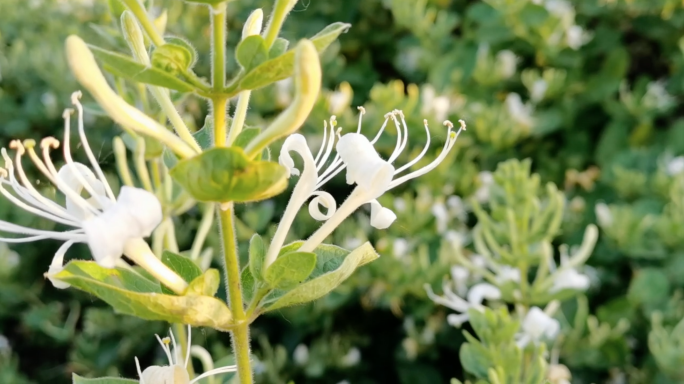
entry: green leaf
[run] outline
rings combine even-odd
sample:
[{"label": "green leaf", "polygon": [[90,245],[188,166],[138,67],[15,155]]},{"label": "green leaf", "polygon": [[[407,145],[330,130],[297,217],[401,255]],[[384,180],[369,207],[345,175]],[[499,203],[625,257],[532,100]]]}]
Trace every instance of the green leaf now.
[{"label": "green leaf", "polygon": [[119,0],[108,0],[109,11],[115,20],[120,20],[121,16],[126,9],[127,9],[125,5]]},{"label": "green leaf", "polygon": [[238,45],[235,52],[236,60],[244,70],[246,72],[247,72],[261,64],[268,59],[269,53],[266,47],[264,39],[259,35],[251,35],[242,40]]},{"label": "green leaf", "polygon": [[243,300],[244,303],[248,303],[251,301],[255,291],[256,285],[257,285],[254,277],[252,273],[249,264],[242,269],[241,275],[241,284]]},{"label": "green leaf", "polygon": [[187,282],[191,282],[202,275],[202,270],[190,259],[184,256],[165,250],[162,255],[162,262],[179,275]]},{"label": "green leaf", "polygon": [[316,254],[309,252],[292,252],[278,257],[266,270],[264,274],[264,278],[269,285],[275,288],[282,289],[289,289],[303,282],[312,272],[316,265]]},{"label": "green leaf", "polygon": [[[280,56],[267,60],[246,74],[239,84],[239,88],[243,90],[251,90],[260,88],[291,76],[294,71],[294,50],[289,50]],[[351,25],[346,23],[337,22],[330,25],[311,38],[311,40],[319,53],[329,46],[341,33],[346,32]]]},{"label": "green leaf", "polygon": [[190,58],[189,63],[187,68],[192,68],[196,64],[197,60],[197,51],[193,45],[187,40],[181,37],[173,36],[165,36],[165,42],[176,45],[184,48],[190,54]]},{"label": "green leaf", "polygon": [[272,59],[277,57],[283,54],[287,49],[289,45],[289,41],[285,39],[281,38],[277,38],[273,43],[269,51],[268,56]]},{"label": "green leaf", "polygon": [[203,274],[194,279],[189,285],[184,295],[193,295],[208,296],[213,297],[216,293],[219,287],[220,283],[220,275],[217,269],[210,268]]},{"label": "green leaf", "polygon": [[[340,258],[339,252],[342,248],[331,246],[317,247],[315,251],[317,258],[317,263],[308,281],[281,295],[275,293],[264,299],[265,310],[269,311],[293,305],[309,302],[322,297],[337,287],[353,273],[355,269],[380,257],[368,242],[366,243],[346,255],[341,263],[337,264]],[[337,266],[336,269],[328,271],[331,266]],[[300,242],[296,247],[302,246]]]},{"label": "green leaf", "polygon": [[[253,127],[245,127],[238,135],[235,139],[233,145],[244,149],[261,131],[261,128]],[[263,160],[263,152],[254,158],[256,160]]]},{"label": "green leaf", "polygon": [[72,380],[73,384],[139,384],[138,380],[118,378],[111,377],[97,378],[84,378],[79,376],[74,373],[72,376]]},{"label": "green leaf", "polygon": [[263,281],[263,272],[262,270],[266,252],[265,246],[263,240],[260,235],[254,234],[250,240],[249,247],[249,267],[251,274],[256,280]]},{"label": "green leaf", "polygon": [[96,262],[75,260],[70,262],[55,277],[77,288],[92,294],[106,302],[118,313],[135,316],[147,320],[186,324],[198,327],[205,326],[224,331],[229,330],[233,324],[232,315],[225,303],[213,297],[192,295],[178,296],[162,294],[158,285],[126,269],[109,269],[101,267]]},{"label": "green leaf", "polygon": [[193,57],[192,51],[188,50],[185,46],[175,44],[167,43],[158,47],[152,52],[151,61],[152,66],[172,75],[175,76],[179,75],[182,71],[188,69],[192,63]]},{"label": "green leaf", "polygon": [[628,289],[627,296],[632,303],[639,304],[659,303],[666,300],[669,296],[670,285],[666,275],[661,269],[653,268],[645,268],[636,272],[636,276],[632,280]]},{"label": "green leaf", "polygon": [[206,202],[226,202],[230,201],[243,202],[262,200],[273,196],[283,191],[287,186],[286,170],[279,163],[263,161],[253,161],[248,159],[240,147],[222,147],[210,149],[192,158],[180,161],[170,172],[172,177],[196,200]]},{"label": "green leaf", "polygon": [[488,370],[491,364],[489,357],[482,352],[481,348],[477,348],[467,342],[461,345],[459,353],[460,361],[464,369],[479,378],[487,378]]},{"label": "green leaf", "polygon": [[152,67],[148,67],[128,56],[113,52],[94,46],[89,45],[90,49],[96,58],[102,61],[104,69],[115,75],[138,82],[159,86],[182,92],[192,92],[195,87],[159,69]]}]

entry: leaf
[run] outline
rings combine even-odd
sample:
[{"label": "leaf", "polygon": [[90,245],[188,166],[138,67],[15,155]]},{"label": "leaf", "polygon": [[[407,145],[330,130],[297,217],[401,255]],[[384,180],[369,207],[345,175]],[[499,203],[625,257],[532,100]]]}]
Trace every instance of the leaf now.
[{"label": "leaf", "polygon": [[261,281],[265,280],[264,279],[262,270],[265,257],[266,251],[263,240],[260,235],[254,234],[250,240],[249,247],[249,268],[254,279]]},{"label": "leaf", "polygon": [[190,54],[190,58],[188,68],[192,68],[196,64],[197,60],[197,51],[193,45],[187,40],[181,37],[173,36],[164,36],[166,42],[172,44],[182,47]]},{"label": "leaf", "polygon": [[245,202],[261,200],[271,197],[283,191],[287,186],[286,170],[279,163],[263,161],[253,161],[248,159],[240,147],[222,147],[210,149],[192,158],[180,161],[170,172],[172,177],[196,200],[206,202]]},{"label": "leaf", "polygon": [[[317,263],[308,281],[281,295],[275,294],[269,297],[265,298],[265,310],[269,311],[293,305],[300,304],[312,301],[322,297],[337,287],[353,273],[355,269],[372,261],[378,258],[379,256],[368,241],[361,246],[345,256],[342,262],[337,265],[340,256],[329,251],[330,247],[334,247],[334,251],[338,251],[342,248],[331,246],[317,247],[315,251],[317,258]],[[335,270],[327,271],[329,266],[337,266]],[[315,276],[317,272],[321,275]],[[301,244],[296,245],[297,249]]]},{"label": "leaf", "polygon": [[[245,127],[238,135],[235,139],[233,145],[244,149],[261,131],[261,128],[251,127]],[[263,150],[262,153],[255,157],[255,160],[263,160]]]},{"label": "leaf", "polygon": [[104,69],[115,75],[138,82],[159,86],[182,92],[191,92],[194,90],[193,86],[163,71],[153,67],[148,67],[128,56],[100,48],[95,46],[89,45],[90,49],[96,58],[102,61]]},{"label": "leaf", "polygon": [[110,377],[98,378],[84,378],[79,376],[74,373],[72,376],[72,383],[75,384],[139,384],[138,380],[119,378]]},{"label": "leaf", "polygon": [[653,268],[645,268],[636,272],[636,276],[631,281],[627,294],[628,299],[635,304],[639,304],[660,303],[666,300],[669,296],[670,285],[666,275],[661,269]]},{"label": "leaf", "polygon": [[176,254],[170,251],[164,250],[162,256],[162,262],[179,275],[187,282],[191,282],[202,275],[202,270],[190,259],[184,256]]},{"label": "leaf", "polygon": [[489,357],[480,350],[467,342],[461,345],[459,353],[460,362],[464,369],[479,378],[487,378],[487,374],[489,367],[491,364]]},{"label": "leaf", "polygon": [[209,268],[205,273],[193,280],[189,285],[184,295],[196,295],[214,297],[219,287],[220,283],[220,275],[217,269]]},{"label": "leaf", "polygon": [[302,283],[312,272],[316,265],[316,254],[311,252],[292,252],[278,257],[266,270],[264,274],[264,278],[269,285],[275,288],[282,289],[287,289],[292,288],[298,284]]},{"label": "leaf", "polygon": [[[246,74],[239,84],[240,90],[251,90],[260,88],[291,76],[294,71],[294,50],[289,50],[280,56],[267,60]],[[339,35],[349,29],[350,24],[337,22],[328,26],[311,38],[311,40],[319,53],[326,49]]]},{"label": "leaf", "polygon": [[244,267],[240,277],[241,281],[242,294],[244,303],[248,303],[251,301],[255,291],[256,285],[255,279],[252,273],[249,265]]},{"label": "leaf", "polygon": [[264,39],[259,35],[252,35],[243,39],[238,45],[235,52],[236,60],[244,70],[246,72],[248,72],[268,59],[269,55]]},{"label": "leaf", "polygon": [[273,43],[269,51],[268,56],[268,57],[272,59],[277,57],[283,54],[287,49],[289,45],[289,41],[285,39],[281,38],[277,38]]},{"label": "leaf", "polygon": [[96,262],[75,260],[70,262],[55,277],[77,288],[92,294],[106,302],[118,313],[135,316],[146,320],[161,321],[186,324],[198,327],[205,326],[224,331],[229,330],[232,326],[232,315],[225,303],[213,297],[192,295],[178,296],[162,294],[158,286],[133,272],[125,269],[109,269],[101,267]]},{"label": "leaf", "polygon": [[156,48],[152,53],[151,60],[152,66],[172,75],[176,76],[182,71],[190,68],[193,60],[193,53],[185,45],[181,45],[169,43],[166,43]]}]

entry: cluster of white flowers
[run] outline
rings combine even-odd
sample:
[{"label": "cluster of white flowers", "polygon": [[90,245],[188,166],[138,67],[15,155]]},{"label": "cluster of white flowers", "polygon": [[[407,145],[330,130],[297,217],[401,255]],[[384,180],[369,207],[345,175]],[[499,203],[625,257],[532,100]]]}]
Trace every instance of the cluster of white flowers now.
[{"label": "cluster of white flowers", "polygon": [[[334,115],[325,123],[323,143],[315,157],[302,134],[292,134],[285,141],[280,151],[279,162],[288,169],[289,174],[300,178],[295,187],[266,256],[266,265],[271,264],[276,258],[299,209],[309,198],[313,197],[309,205],[309,212],[314,219],[325,222],[320,229],[305,241],[300,250],[305,251],[312,251],[346,218],[364,204],[370,204],[370,224],[375,228],[384,229],[390,226],[396,218],[393,211],[381,205],[377,200],[381,195],[407,181],[420,176],[432,170],[444,160],[455,143],[458,136],[465,127],[463,120],[458,131],[452,131],[453,124],[447,120],[443,123],[448,127],[447,138],[442,151],[433,162],[413,172],[400,176],[423,158],[430,148],[430,133],[426,119],[423,124],[427,137],[427,143],[419,155],[408,163],[395,169],[394,163],[408,145],[408,129],[403,113],[397,110],[386,114],[384,122],[376,136],[371,141],[361,133],[364,108],[359,106],[360,115],[356,132],[341,135],[341,128],[336,129],[337,123]],[[356,187],[342,205],[338,206],[333,196],[320,189],[330,180],[345,169],[347,184],[356,184]],[[387,126],[392,121],[397,131],[397,141],[394,150],[387,161],[380,157],[374,146]],[[303,160],[303,168],[299,170],[289,152],[297,152]],[[326,213],[322,212],[320,207],[326,208]],[[332,156],[334,149],[336,154]]]},{"label": "cluster of white flowers", "polygon": [[[52,137],[44,138],[40,144],[42,160],[35,149],[35,142],[31,140],[21,141],[15,140],[10,143],[10,148],[15,150],[15,159],[11,158],[3,147],[4,168],[0,168],[0,193],[11,202],[27,212],[73,229],[62,231],[47,231],[23,226],[0,220],[0,231],[24,237],[1,237],[0,242],[12,243],[31,242],[44,239],[65,241],[54,256],[46,275],[56,288],[65,288],[69,285],[52,277],[62,270],[65,253],[75,243],[87,243],[96,262],[105,268],[114,268],[124,254],[140,265],[153,267],[160,280],[182,285],[186,284],[167,268],[154,256],[143,238],[149,236],[162,220],[162,209],[158,200],[153,194],[142,189],[124,186],[116,197],[87,141],[83,121],[83,109],[79,101],[80,91],[72,94],[72,101],[78,112],[78,131],[82,147],[91,166],[73,161],[70,142],[70,116],[73,110],[67,109],[64,113],[65,125],[63,143]],[[26,153],[35,166],[65,197],[65,204],[61,205],[40,193],[30,181],[23,168],[22,159]],[[62,145],[65,164],[58,170],[51,158],[50,152]]]},{"label": "cluster of white flowers", "polygon": [[538,5],[543,5],[547,12],[560,20],[560,29],[558,30],[549,37],[549,43],[555,45],[562,42],[571,49],[576,50],[591,40],[592,36],[591,34],[575,23],[575,10],[572,4],[565,0],[532,0],[532,2]]}]

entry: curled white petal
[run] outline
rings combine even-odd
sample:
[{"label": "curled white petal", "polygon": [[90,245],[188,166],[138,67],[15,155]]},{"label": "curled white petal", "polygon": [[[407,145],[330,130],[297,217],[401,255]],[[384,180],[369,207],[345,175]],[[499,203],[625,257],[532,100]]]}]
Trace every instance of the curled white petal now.
[{"label": "curled white petal", "polygon": [[462,314],[449,314],[447,317],[447,321],[450,325],[455,327],[459,327],[464,323],[469,320],[469,316],[466,312]]},{"label": "curled white petal", "polygon": [[467,298],[468,302],[473,306],[477,306],[481,305],[484,299],[491,300],[496,300],[501,298],[501,294],[500,290],[496,287],[490,284],[486,283],[480,283],[473,286],[468,293]]},{"label": "curled white petal", "polygon": [[[57,174],[57,179],[76,193],[79,194],[85,189],[90,189],[99,196],[92,196],[86,200],[91,206],[102,209],[102,203],[109,200],[101,198],[106,197],[105,192],[105,188],[102,183],[88,167],[81,163],[73,162],[62,166]],[[66,198],[66,209],[68,213],[78,218],[83,219],[88,216],[88,212],[85,210],[76,202],[68,196]],[[84,182],[89,185],[84,185]]]},{"label": "curled white petal", "polygon": [[533,341],[539,341],[543,338],[552,339],[556,337],[560,330],[560,323],[555,319],[546,314],[544,311],[537,307],[531,307],[523,321],[521,327],[522,334],[527,335]]},{"label": "curled white petal", "polygon": [[370,224],[374,227],[378,229],[386,229],[396,220],[397,216],[394,212],[387,208],[381,206],[377,200],[370,201],[371,209],[371,213]]},{"label": "curled white petal", "polygon": [[[313,193],[314,197],[309,204],[309,213],[315,220],[322,221],[328,220],[336,211],[336,202],[332,195],[326,192],[317,191]],[[327,211],[325,214],[320,211],[321,206],[327,209]]]},{"label": "curled white petal", "polygon": [[586,275],[580,273],[574,268],[560,269],[553,277],[553,285],[550,290],[551,294],[565,289],[580,290],[586,290],[590,285],[590,278]]},{"label": "curled white petal", "polygon": [[57,279],[52,277],[63,270],[63,266],[64,258],[66,252],[74,243],[74,241],[67,241],[59,248],[55,254],[47,272],[46,276],[55,288],[62,289],[70,288],[70,284]]}]

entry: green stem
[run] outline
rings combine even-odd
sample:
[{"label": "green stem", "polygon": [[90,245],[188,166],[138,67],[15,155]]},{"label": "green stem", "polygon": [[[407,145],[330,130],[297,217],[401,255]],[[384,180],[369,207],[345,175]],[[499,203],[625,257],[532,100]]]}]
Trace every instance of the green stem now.
[{"label": "green stem", "polygon": [[212,47],[213,51],[212,66],[212,86],[214,90],[218,91],[222,90],[225,85],[225,63],[226,27],[226,3],[221,3],[212,7],[211,6],[212,28]]},{"label": "green stem", "polygon": [[288,0],[276,0],[273,12],[271,16],[270,21],[264,34],[264,38],[267,49],[270,49],[273,43],[278,36],[283,23],[284,23],[286,17],[296,3],[296,1]]},{"label": "green stem", "polygon": [[233,211],[233,203],[228,203],[218,207],[218,211],[220,224],[224,255],[224,265],[227,281],[227,288],[229,300],[229,306],[232,312],[236,325],[231,332],[235,357],[238,370],[238,375],[240,384],[253,384],[250,357],[249,328],[244,309],[243,304],[240,280],[240,272],[235,233]]}]

